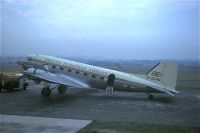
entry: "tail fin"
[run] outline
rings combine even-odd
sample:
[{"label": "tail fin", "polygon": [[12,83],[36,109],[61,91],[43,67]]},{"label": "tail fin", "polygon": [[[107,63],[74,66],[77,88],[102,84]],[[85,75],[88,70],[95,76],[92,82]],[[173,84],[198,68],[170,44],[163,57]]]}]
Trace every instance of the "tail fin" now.
[{"label": "tail fin", "polygon": [[158,64],[153,68],[146,74],[147,79],[148,79],[156,83],[161,85],[166,88],[170,89],[172,91],[177,92],[175,91],[177,76],[177,67],[176,63],[175,63],[171,61],[164,61]]}]

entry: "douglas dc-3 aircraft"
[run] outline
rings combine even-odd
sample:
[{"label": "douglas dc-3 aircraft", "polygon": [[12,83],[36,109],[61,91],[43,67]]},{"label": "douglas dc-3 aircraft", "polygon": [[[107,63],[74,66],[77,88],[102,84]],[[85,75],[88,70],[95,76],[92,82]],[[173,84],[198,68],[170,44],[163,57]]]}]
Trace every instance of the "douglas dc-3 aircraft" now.
[{"label": "douglas dc-3 aircraft", "polygon": [[[90,65],[68,60],[58,58],[44,55],[29,55],[26,61],[18,63],[25,69],[24,73],[24,77],[26,77],[33,80],[37,83],[44,82],[44,87],[42,88],[41,93],[44,97],[49,97],[53,89],[57,88],[59,94],[65,94],[68,87],[81,88],[94,88],[105,89],[106,93],[111,93],[114,91],[122,91],[139,92],[143,92],[148,93],[149,99],[153,99],[152,93],[166,93],[170,95],[174,96],[174,94],[179,92],[175,90],[177,75],[177,68],[176,64],[170,61],[164,61],[158,64],[143,76],[139,75],[122,72],[117,71],[95,66]],[[51,87],[50,84],[56,84],[57,86]]]}]

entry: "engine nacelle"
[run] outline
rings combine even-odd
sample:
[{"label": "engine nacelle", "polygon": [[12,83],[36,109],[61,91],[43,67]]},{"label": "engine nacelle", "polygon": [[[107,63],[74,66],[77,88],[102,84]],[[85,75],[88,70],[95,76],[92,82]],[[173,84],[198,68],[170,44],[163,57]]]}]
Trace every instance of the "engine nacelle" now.
[{"label": "engine nacelle", "polygon": [[48,65],[44,65],[43,68],[45,71],[49,71],[49,69]]}]

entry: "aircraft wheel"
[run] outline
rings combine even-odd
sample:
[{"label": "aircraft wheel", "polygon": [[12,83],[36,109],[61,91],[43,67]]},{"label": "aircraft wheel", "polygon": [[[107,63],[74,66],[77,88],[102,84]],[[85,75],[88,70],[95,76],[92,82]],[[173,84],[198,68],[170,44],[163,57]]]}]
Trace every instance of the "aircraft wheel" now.
[{"label": "aircraft wheel", "polygon": [[46,88],[43,88],[41,92],[42,96],[47,97],[49,97],[51,95],[51,91],[48,87],[44,87]]},{"label": "aircraft wheel", "polygon": [[154,96],[150,94],[149,96],[149,100],[153,100],[154,98]]},{"label": "aircraft wheel", "polygon": [[57,90],[58,90],[58,93],[62,95],[65,95],[67,90],[67,87],[63,85],[60,85]]}]

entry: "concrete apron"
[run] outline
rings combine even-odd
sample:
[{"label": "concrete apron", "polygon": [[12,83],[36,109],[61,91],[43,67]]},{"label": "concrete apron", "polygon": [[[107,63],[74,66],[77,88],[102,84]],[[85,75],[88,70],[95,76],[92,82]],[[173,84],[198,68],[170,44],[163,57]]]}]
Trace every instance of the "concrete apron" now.
[{"label": "concrete apron", "polygon": [[26,132],[33,133],[41,132],[44,133],[74,133],[78,131],[93,121],[89,120],[85,120],[67,119],[54,118],[38,117],[26,116],[8,115],[0,115],[0,132],[15,132],[28,133]]}]

